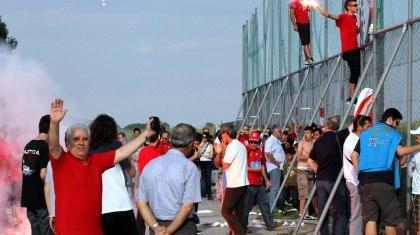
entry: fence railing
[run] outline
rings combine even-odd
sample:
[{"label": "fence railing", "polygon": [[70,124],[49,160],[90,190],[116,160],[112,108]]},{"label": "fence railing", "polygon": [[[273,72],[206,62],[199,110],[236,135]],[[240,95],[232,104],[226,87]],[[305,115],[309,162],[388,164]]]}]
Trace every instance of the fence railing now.
[{"label": "fence railing", "polygon": [[[353,108],[352,104],[348,106],[345,101],[348,95],[347,88],[349,73],[347,66],[340,55],[335,55],[289,74],[245,92],[243,96],[243,102],[234,123],[239,130],[244,124],[248,124],[255,128],[262,125],[266,127],[276,124],[286,127],[286,125],[304,125],[314,122],[320,125],[327,117],[339,116],[341,121],[341,128],[343,128],[349,119],[349,115]],[[386,108],[395,107],[400,110],[404,117],[403,124],[407,144],[411,144],[410,129],[415,128],[420,124],[420,98],[417,94],[420,89],[420,43],[414,43],[420,41],[420,18],[415,18],[403,23],[377,32],[372,35],[372,41],[362,49],[362,73],[356,88],[356,92],[350,103],[354,101],[360,90],[365,87],[373,88],[376,100],[372,110],[376,119],[381,115]],[[318,233],[322,223],[325,218],[343,174],[342,169],[340,174],[319,220],[314,234]],[[407,176],[406,183],[406,218],[409,225],[411,208],[410,193],[411,181]],[[316,191],[316,187],[312,187],[305,208],[305,214]],[[276,202],[284,188],[284,183],[288,177],[287,173],[277,196]],[[294,235],[298,233],[303,218],[299,219]]]}]

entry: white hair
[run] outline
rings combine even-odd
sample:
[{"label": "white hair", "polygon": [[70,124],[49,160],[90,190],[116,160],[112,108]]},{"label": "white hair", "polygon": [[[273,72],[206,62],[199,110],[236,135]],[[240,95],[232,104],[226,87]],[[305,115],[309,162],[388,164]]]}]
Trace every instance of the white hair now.
[{"label": "white hair", "polygon": [[86,131],[88,135],[88,136],[90,140],[90,130],[87,126],[87,125],[81,123],[77,123],[72,125],[66,130],[65,135],[65,142],[68,147],[73,137],[74,131],[77,129],[82,129]]}]

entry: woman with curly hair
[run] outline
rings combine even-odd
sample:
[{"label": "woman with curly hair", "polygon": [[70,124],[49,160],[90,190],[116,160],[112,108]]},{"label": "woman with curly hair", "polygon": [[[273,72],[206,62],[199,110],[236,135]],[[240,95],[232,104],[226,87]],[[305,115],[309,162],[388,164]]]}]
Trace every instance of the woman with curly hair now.
[{"label": "woman with curly hair", "polygon": [[[125,180],[123,170],[132,170],[133,166],[128,158],[104,172],[102,175],[102,227],[105,235],[118,234],[125,234],[129,235],[134,234],[138,234],[134,213],[130,198],[125,184]],[[122,143],[117,140],[117,124],[113,118],[105,114],[101,114],[95,118],[89,127],[91,132],[91,136],[90,153],[99,153],[117,149],[122,146]]]}]

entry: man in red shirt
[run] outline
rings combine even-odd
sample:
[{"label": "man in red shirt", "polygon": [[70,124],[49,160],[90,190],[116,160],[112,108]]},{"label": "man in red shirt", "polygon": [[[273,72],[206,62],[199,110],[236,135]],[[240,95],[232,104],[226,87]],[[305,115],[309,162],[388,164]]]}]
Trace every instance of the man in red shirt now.
[{"label": "man in red shirt", "polygon": [[249,184],[247,190],[245,202],[245,211],[242,224],[248,224],[248,217],[255,203],[257,204],[262,214],[263,219],[266,226],[269,231],[273,230],[281,224],[274,221],[272,213],[270,211],[268,196],[266,190],[263,186],[262,178],[264,179],[268,188],[271,186],[271,183],[267,177],[265,166],[265,158],[262,151],[260,147],[261,142],[260,137],[260,133],[257,131],[253,131],[249,136],[249,145],[247,148],[248,160],[247,158],[248,172],[248,176]]},{"label": "man in red shirt", "polygon": [[311,54],[310,41],[310,26],[309,11],[311,10],[309,7],[302,4],[302,0],[292,0],[290,4],[290,18],[295,31],[298,32],[303,49],[305,58],[305,65],[309,65],[313,63],[313,59]]},{"label": "man in red shirt", "polygon": [[357,19],[355,15],[358,13],[358,3],[354,0],[346,0],[344,6],[346,12],[339,15],[333,15],[325,10],[321,8],[320,9],[321,14],[336,21],[336,26],[340,29],[340,33],[342,49],[342,57],[347,63],[350,70],[350,75],[348,91],[349,95],[347,99],[348,105],[354,93],[361,72],[360,59],[360,50],[358,45],[358,41],[357,37],[362,28],[362,24],[358,25]]},{"label": "man in red shirt", "polygon": [[[139,173],[138,171],[139,176],[140,176],[143,170],[148,163],[152,160],[162,155],[163,155],[161,151],[165,148],[159,148],[159,142],[158,135],[155,134],[149,138],[150,144],[147,146],[141,149],[139,154],[138,161],[138,167]],[[139,234],[145,234],[146,227],[143,219],[139,212],[138,212],[136,220],[137,226],[138,226]],[[143,185],[139,185],[140,188]]]},{"label": "man in red shirt", "polygon": [[145,141],[147,137],[154,133],[150,129],[150,121],[145,132],[134,139],[130,142],[116,150],[97,154],[88,154],[90,141],[89,130],[84,124],[75,124],[69,127],[65,135],[65,141],[68,148],[68,152],[64,152],[59,142],[59,124],[64,117],[67,111],[63,106],[63,101],[59,99],[55,99],[51,104],[50,116],[51,118],[48,136],[49,144],[50,158],[53,170],[53,175],[56,199],[56,212],[55,233],[59,235],[64,235],[68,234],[73,235],[99,235],[103,234],[101,223],[102,189],[102,173],[116,164],[132,155]]},{"label": "man in red shirt", "polygon": [[170,132],[168,131],[163,131],[161,137],[160,141],[158,143],[157,148],[161,155],[165,154],[169,151],[168,150],[172,148],[172,146],[170,142]]}]

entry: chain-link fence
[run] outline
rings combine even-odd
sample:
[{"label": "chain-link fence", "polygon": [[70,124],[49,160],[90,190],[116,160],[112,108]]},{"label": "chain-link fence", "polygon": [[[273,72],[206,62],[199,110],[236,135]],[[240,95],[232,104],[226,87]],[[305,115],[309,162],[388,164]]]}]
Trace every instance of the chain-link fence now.
[{"label": "chain-link fence", "polygon": [[[290,30],[291,26],[288,20],[288,4],[282,1],[268,0],[264,2],[263,26],[262,33],[259,36],[257,10],[253,16],[252,23],[244,25],[244,40],[244,55],[243,104],[235,122],[238,129],[245,124],[257,127],[278,124],[282,126],[303,125],[313,122],[321,125],[327,117],[340,116],[343,123],[351,121],[353,107],[346,104],[348,93],[347,87],[350,73],[348,67],[339,54],[340,40],[333,21],[326,21],[318,14],[312,14],[312,45],[314,57],[319,61],[310,67],[303,67],[302,63],[303,59],[297,34]],[[367,20],[370,5],[378,17],[371,21],[377,26],[373,35],[366,36],[368,26],[365,25],[364,33],[359,39],[368,42],[362,49],[362,74],[359,81],[361,89],[367,87],[372,88],[378,94],[373,108],[374,119],[378,120],[385,109],[395,107],[404,115],[400,131],[404,135],[406,144],[412,144],[409,129],[417,128],[420,124],[420,98],[417,94],[420,89],[420,20],[420,8],[419,1],[407,0],[400,1],[382,0],[365,0],[360,2],[361,8],[360,20]],[[401,199],[405,209],[405,215],[409,220],[410,202],[409,198],[411,183],[403,170],[403,193]],[[333,12],[341,11],[340,1],[325,0],[324,7]]]}]

